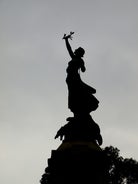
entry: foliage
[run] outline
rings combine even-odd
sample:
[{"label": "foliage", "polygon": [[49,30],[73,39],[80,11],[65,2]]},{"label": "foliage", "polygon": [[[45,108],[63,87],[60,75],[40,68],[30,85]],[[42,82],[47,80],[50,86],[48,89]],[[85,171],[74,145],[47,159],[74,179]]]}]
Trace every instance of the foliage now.
[{"label": "foliage", "polygon": [[108,175],[108,183],[111,184],[138,184],[138,162],[135,160],[131,158],[125,158],[121,157],[119,153],[120,151],[119,149],[112,146],[109,146],[104,148],[104,151],[107,157],[107,163]]}]

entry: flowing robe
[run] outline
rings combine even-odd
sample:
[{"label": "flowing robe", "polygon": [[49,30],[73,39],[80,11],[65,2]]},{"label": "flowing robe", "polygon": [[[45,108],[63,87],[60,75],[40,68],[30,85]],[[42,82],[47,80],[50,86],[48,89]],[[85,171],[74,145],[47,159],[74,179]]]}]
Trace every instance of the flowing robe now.
[{"label": "flowing robe", "polygon": [[84,65],[84,61],[81,58],[75,57],[68,63],[67,71],[66,69],[67,75],[66,82],[68,86],[68,108],[74,113],[79,113],[83,112],[89,113],[97,109],[99,101],[97,100],[93,94],[94,92],[95,94],[96,90],[90,86],[84,83],[81,79],[80,75],[80,71]]}]

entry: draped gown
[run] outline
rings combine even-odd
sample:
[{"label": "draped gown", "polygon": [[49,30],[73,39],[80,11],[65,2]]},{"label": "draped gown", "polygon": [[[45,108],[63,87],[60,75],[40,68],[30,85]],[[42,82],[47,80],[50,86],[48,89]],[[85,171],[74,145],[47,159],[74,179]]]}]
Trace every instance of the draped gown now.
[{"label": "draped gown", "polygon": [[84,65],[84,62],[81,57],[74,56],[70,62],[69,61],[68,66],[66,70],[67,74],[66,82],[68,87],[68,108],[74,113],[90,113],[90,112],[95,110],[98,108],[98,104],[99,102],[93,94],[97,91],[96,90],[82,81],[80,75],[80,69],[81,71]]}]

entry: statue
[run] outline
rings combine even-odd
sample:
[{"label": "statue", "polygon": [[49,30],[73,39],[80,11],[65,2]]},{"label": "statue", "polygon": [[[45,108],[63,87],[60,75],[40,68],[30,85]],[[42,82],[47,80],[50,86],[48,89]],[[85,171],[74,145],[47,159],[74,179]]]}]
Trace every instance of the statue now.
[{"label": "statue", "polygon": [[99,127],[94,121],[90,115],[90,112],[96,110],[98,107],[99,102],[93,94],[95,94],[96,90],[92,87],[86,84],[82,81],[80,76],[80,72],[85,72],[86,68],[85,69],[85,64],[82,58],[84,57],[85,51],[84,49],[80,47],[73,52],[68,39],[72,39],[72,35],[75,33],[71,31],[69,35],[64,34],[63,38],[65,41],[67,49],[71,58],[71,60],[68,64],[68,66],[66,70],[67,74],[66,82],[68,87],[68,108],[73,112],[74,116],[75,117],[71,117],[67,118],[68,123],[59,129],[55,137],[56,138],[60,137],[60,140],[63,140],[63,142],[74,141],[90,141],[94,142],[99,145],[101,145],[103,141],[100,133],[100,129]]},{"label": "statue", "polygon": [[68,39],[72,39],[73,31],[68,35],[64,34],[64,40],[71,59],[66,70],[67,74],[66,81],[68,89],[68,107],[75,116],[66,118],[67,123],[58,130],[55,139],[59,137],[62,142],[61,144],[56,150],[52,150],[51,154],[51,158],[48,159],[48,166],[45,171],[40,181],[41,184],[58,184],[56,183],[64,184],[77,183],[82,184],[87,183],[106,184],[106,160],[101,148],[99,147],[102,145],[103,141],[100,131],[100,127],[92,118],[90,114],[91,112],[97,110],[99,102],[95,96],[96,90],[92,87],[83,82],[81,78],[80,73],[86,71],[85,64],[83,58],[85,51],[84,49],[80,47],[73,52]]},{"label": "statue", "polygon": [[98,104],[99,102],[93,94],[96,93],[96,90],[90,86],[86,84],[82,81],[80,76],[80,72],[85,72],[86,68],[85,67],[84,60],[82,59],[85,53],[85,51],[84,49],[80,47],[73,52],[69,42],[69,39],[72,39],[72,34],[74,34],[74,32],[72,32],[68,35],[64,34],[64,36],[63,38],[65,41],[67,49],[71,58],[71,60],[68,64],[68,66],[66,70],[67,74],[66,82],[68,87],[68,107],[74,114],[86,113],[90,113],[90,112],[95,110],[98,108]]}]

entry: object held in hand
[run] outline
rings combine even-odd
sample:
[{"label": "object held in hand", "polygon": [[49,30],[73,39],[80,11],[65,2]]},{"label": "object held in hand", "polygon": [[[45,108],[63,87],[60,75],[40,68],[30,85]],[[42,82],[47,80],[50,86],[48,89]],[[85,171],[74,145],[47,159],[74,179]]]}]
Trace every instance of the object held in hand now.
[{"label": "object held in hand", "polygon": [[68,35],[64,34],[63,39],[71,39],[72,41],[72,36],[74,33],[75,32],[70,32],[70,34]]}]

